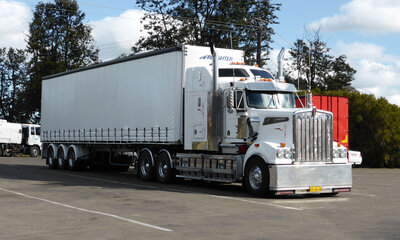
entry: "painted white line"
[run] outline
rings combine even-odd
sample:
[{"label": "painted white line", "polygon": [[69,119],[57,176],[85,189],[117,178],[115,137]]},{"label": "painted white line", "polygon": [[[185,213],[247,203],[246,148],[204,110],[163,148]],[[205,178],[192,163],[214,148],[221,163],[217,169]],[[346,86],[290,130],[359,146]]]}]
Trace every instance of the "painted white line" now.
[{"label": "painted white line", "polygon": [[274,201],[274,203],[279,203],[283,202],[287,204],[298,204],[311,203],[311,204],[319,202],[325,203],[334,202],[340,202],[347,201],[350,199],[346,198],[326,198],[322,199],[294,199],[282,200]]},{"label": "painted white line", "polygon": [[170,232],[173,231],[173,230],[145,223],[141,222],[135,220],[122,217],[112,214],[96,211],[86,209],[73,206],[53,201],[28,195],[18,192],[2,188],[0,188],[0,190],[18,195],[24,197],[41,201],[60,206],[72,209],[90,213],[95,214],[106,216],[114,218],[143,226],[151,228],[158,230]]},{"label": "painted white line", "polygon": [[374,197],[377,195],[371,194],[360,193],[354,192],[350,192],[346,194],[350,194],[357,195],[368,196]]},{"label": "painted white line", "polygon": [[210,196],[218,198],[233,200],[238,201],[249,203],[271,206],[279,208],[294,210],[300,210],[298,211],[305,210],[302,208],[290,207],[276,204],[261,202],[260,202],[249,200],[237,198],[229,197],[214,195],[208,195]]},{"label": "painted white line", "polygon": [[166,188],[153,186],[137,184],[133,184],[129,183],[110,180],[106,180],[92,177],[81,176],[73,174],[55,173],[56,174],[86,179],[97,181],[110,183],[123,185],[130,186],[146,188],[168,191],[172,191],[184,193],[202,194],[206,196],[209,196],[217,198],[229,199],[230,200],[243,202],[255,204],[262,205],[270,206],[284,209],[297,210],[304,210],[301,208],[297,208],[280,205],[254,201],[233,197],[229,197],[210,194],[199,192],[184,190],[172,188]]}]

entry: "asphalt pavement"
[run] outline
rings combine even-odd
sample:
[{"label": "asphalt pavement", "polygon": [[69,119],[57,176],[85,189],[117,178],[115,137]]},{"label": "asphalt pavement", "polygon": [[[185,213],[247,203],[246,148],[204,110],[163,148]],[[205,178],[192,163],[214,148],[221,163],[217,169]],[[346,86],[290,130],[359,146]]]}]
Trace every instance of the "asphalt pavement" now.
[{"label": "asphalt pavement", "polygon": [[332,197],[308,196],[256,198],[244,192],[240,184],[220,184],[186,180],[167,185],[154,182],[142,182],[131,170],[127,172],[103,171],[86,171],[74,172],[63,170],[50,170],[40,158],[13,158],[0,158],[0,239],[86,239],[255,239],[400,239],[400,169],[353,169],[353,188],[351,193],[342,193]]}]

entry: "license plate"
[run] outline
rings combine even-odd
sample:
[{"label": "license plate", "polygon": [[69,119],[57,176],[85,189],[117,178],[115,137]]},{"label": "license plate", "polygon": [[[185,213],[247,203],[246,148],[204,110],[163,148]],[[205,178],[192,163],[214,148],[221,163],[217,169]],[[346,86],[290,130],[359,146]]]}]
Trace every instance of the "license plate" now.
[{"label": "license plate", "polygon": [[311,187],[310,188],[310,192],[321,192],[322,191],[322,187],[320,186],[313,186]]}]

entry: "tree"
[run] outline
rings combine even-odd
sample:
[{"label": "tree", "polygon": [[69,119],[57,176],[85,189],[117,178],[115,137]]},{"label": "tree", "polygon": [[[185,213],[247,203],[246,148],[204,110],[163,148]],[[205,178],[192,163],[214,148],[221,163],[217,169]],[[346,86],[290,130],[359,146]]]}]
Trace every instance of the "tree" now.
[{"label": "tree", "polygon": [[346,61],[347,59],[345,55],[341,55],[336,58],[329,54],[330,50],[326,42],[324,42],[318,30],[313,32],[311,32],[306,29],[306,40],[299,39],[294,43],[294,47],[291,48],[289,52],[293,61],[289,69],[285,71],[289,73],[286,76],[289,82],[295,83],[299,83],[299,88],[306,89],[309,87],[312,89],[318,88],[324,90],[339,90],[349,88],[356,72]]},{"label": "tree", "polygon": [[[280,4],[274,4],[269,1],[249,1],[215,0],[200,1],[194,0],[136,0],[136,4],[146,12],[142,20],[147,35],[141,37],[132,49],[134,53],[142,51],[165,48],[185,44],[205,46],[211,43],[218,47],[229,48],[240,48],[244,50],[246,54],[246,58],[251,61],[256,61],[254,56],[257,51],[264,52],[263,56],[267,56],[270,49],[271,37],[274,33],[271,24],[278,24],[275,12],[280,9]],[[261,53],[258,58],[262,58]]]},{"label": "tree", "polygon": [[0,49],[0,116],[10,122],[26,122],[28,119],[23,111],[22,96],[25,89],[26,77],[26,63],[27,55],[24,50],[9,48],[8,51],[6,48]]},{"label": "tree", "polygon": [[368,167],[400,167],[400,110],[399,106],[390,103],[383,97],[377,99],[373,94],[363,94],[356,91],[349,92],[347,91],[328,91],[314,90],[313,94],[325,95],[344,96],[349,98],[349,148],[353,150],[361,151],[363,158],[362,165]]},{"label": "tree", "polygon": [[29,30],[27,51],[32,55],[31,59],[29,63],[29,80],[27,88],[27,102],[28,109],[33,115],[31,116],[38,118],[38,113],[40,112],[41,86],[42,77],[57,73],[74,69],[98,62],[98,54],[99,50],[95,48],[90,26],[83,23],[85,16],[79,9],[77,1],[71,0],[55,0],[55,3],[45,3],[41,2],[37,4],[34,13],[33,19],[29,26]]}]

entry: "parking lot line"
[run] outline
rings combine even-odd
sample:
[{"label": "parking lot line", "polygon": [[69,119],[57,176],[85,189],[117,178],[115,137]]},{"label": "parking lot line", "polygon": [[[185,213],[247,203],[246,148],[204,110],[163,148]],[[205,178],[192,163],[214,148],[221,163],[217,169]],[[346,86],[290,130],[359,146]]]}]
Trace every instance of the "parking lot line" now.
[{"label": "parking lot line", "polygon": [[346,194],[358,195],[365,196],[375,197],[377,195],[371,194],[362,193],[354,192],[350,192]]},{"label": "parking lot line", "polygon": [[296,210],[300,211],[305,209],[301,208],[292,207],[281,205],[271,203],[259,202],[245,199],[229,197],[214,195],[209,195],[218,198],[228,199],[231,200],[238,201],[255,204],[262,205],[272,206],[274,207],[286,209],[292,210]]},{"label": "parking lot line", "polygon": [[287,204],[300,204],[309,203],[311,204],[319,202],[325,203],[332,202],[340,202],[347,201],[350,199],[346,198],[325,198],[321,199],[291,199],[279,200],[273,201],[273,203],[277,203],[284,202]]},{"label": "parking lot line", "polygon": [[162,231],[170,232],[173,231],[173,230],[153,225],[138,221],[131,219],[125,218],[117,215],[96,211],[90,210],[73,206],[49,200],[42,198],[32,196],[22,193],[6,189],[0,187],[0,190],[10,193],[12,193],[26,198],[33,199],[60,206],[80,211],[95,214],[101,215],[113,218],[143,226],[151,228]]}]

